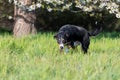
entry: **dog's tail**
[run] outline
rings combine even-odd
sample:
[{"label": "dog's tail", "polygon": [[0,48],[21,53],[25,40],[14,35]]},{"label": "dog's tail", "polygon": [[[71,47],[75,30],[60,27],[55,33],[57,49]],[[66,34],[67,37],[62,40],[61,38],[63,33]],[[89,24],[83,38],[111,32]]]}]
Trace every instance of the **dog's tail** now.
[{"label": "dog's tail", "polygon": [[95,31],[88,32],[89,36],[96,36],[98,34],[102,31],[102,27],[98,27]]}]

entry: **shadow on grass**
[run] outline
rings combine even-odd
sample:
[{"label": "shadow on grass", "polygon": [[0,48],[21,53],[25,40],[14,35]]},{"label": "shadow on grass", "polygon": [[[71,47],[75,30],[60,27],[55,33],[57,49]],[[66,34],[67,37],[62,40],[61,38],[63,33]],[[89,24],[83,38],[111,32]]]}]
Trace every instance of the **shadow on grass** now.
[{"label": "shadow on grass", "polygon": [[7,30],[3,29],[0,29],[0,35],[2,36],[3,35],[7,35],[5,34],[10,35],[12,34],[12,31]]}]

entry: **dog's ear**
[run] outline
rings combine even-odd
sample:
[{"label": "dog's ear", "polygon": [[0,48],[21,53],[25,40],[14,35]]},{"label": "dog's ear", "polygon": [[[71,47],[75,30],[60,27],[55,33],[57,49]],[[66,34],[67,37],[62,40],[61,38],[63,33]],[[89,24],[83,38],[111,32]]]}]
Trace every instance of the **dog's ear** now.
[{"label": "dog's ear", "polygon": [[59,34],[56,34],[52,37],[57,38],[57,35]]}]

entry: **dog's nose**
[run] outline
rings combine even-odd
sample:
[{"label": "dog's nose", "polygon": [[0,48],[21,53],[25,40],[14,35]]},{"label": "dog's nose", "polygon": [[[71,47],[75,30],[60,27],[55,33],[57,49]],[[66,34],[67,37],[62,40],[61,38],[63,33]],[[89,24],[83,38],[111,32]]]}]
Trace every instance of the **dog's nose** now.
[{"label": "dog's nose", "polygon": [[59,46],[60,49],[63,49],[64,47],[63,43],[62,45],[61,43]]},{"label": "dog's nose", "polygon": [[65,47],[61,46],[60,45],[60,49],[63,49]]}]

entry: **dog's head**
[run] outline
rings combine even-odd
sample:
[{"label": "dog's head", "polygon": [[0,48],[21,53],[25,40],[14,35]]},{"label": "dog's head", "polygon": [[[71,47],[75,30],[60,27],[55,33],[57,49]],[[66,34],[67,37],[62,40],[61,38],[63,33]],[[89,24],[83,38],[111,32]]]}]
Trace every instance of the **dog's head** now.
[{"label": "dog's head", "polygon": [[54,37],[57,41],[57,42],[59,45],[59,47],[61,50],[64,49],[64,45],[67,43],[67,39],[69,36],[69,34],[65,32],[61,31],[63,32],[58,32],[58,33],[54,35]]}]

